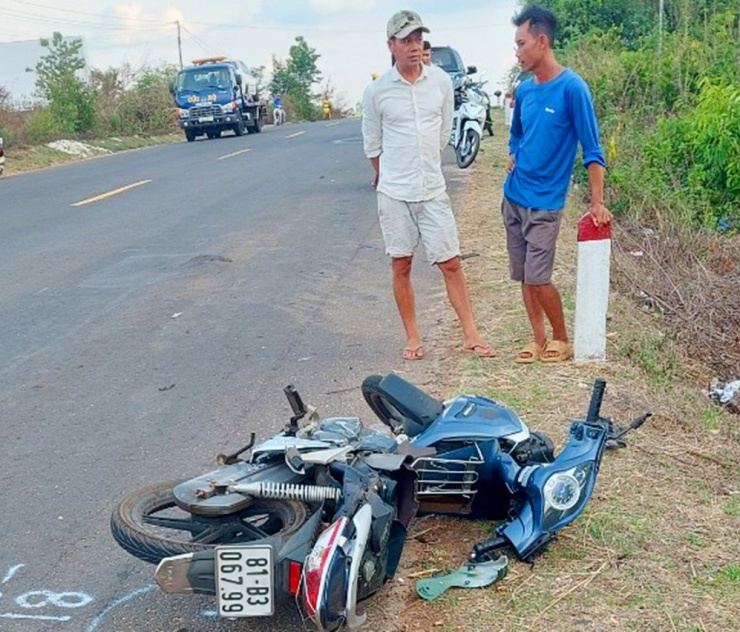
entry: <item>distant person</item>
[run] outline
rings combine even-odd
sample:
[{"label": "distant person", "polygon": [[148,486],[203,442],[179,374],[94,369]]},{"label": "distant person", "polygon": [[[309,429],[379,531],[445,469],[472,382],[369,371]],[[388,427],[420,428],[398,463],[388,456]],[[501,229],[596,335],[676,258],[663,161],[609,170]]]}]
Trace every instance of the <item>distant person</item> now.
[{"label": "distant person", "polygon": [[462,326],[464,351],[483,357],[495,356],[491,347],[480,335],[475,325],[472,306],[461,264],[457,229],[441,167],[441,153],[448,143],[453,121],[453,88],[449,76],[439,68],[422,64],[423,32],[429,32],[417,14],[411,11],[399,11],[387,23],[387,45],[396,61],[395,65],[367,87],[364,93],[362,127],[365,153],[373,167],[380,223],[387,253],[391,258],[394,295],[406,334],[402,355],[404,360],[414,361],[424,358],[422,338],[417,325],[414,293],[411,281],[412,257],[419,240],[423,244],[428,260],[442,271],[448,296]]},{"label": "distant person", "polygon": [[[553,48],[558,25],[555,15],[548,10],[532,5],[513,19],[516,30],[516,55],[523,71],[534,74],[518,87],[511,126],[502,212],[506,230],[511,279],[521,283],[523,300],[534,337],[517,355],[516,361],[520,363],[565,361],[572,357],[572,348],[568,339],[560,294],[551,281],[557,238],[579,141],[582,147],[583,164],[587,167],[590,191],[589,209],[596,227],[610,223],[613,216],[604,203],[604,177],[605,163],[590,91],[583,79],[571,69],[564,68],[555,59]],[[552,341],[546,339],[545,316],[552,327]]]},{"label": "distant person", "polygon": [[424,41],[423,44],[422,57],[422,61],[426,66],[430,66],[432,62],[431,61],[431,45],[429,41]]}]

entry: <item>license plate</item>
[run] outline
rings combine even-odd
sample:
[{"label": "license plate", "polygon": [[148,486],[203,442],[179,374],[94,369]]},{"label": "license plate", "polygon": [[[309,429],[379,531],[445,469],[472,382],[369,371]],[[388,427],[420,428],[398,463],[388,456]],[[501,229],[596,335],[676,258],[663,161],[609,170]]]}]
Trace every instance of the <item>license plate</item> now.
[{"label": "license plate", "polygon": [[219,615],[227,618],[269,616],[274,613],[272,547],[268,546],[224,546],[216,548],[216,583]]},{"label": "license plate", "polygon": [[198,119],[200,123],[211,122],[213,122],[214,118],[213,116],[206,116],[204,117],[199,117],[199,119]]}]

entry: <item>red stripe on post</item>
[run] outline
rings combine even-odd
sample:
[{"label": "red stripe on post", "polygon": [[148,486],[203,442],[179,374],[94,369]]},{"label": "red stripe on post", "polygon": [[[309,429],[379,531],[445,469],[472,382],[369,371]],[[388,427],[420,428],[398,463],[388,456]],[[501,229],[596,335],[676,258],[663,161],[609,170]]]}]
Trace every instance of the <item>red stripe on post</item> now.
[{"label": "red stripe on post", "polygon": [[594,225],[593,217],[590,213],[586,213],[579,221],[577,242],[605,240],[611,239],[611,223],[597,227]]}]

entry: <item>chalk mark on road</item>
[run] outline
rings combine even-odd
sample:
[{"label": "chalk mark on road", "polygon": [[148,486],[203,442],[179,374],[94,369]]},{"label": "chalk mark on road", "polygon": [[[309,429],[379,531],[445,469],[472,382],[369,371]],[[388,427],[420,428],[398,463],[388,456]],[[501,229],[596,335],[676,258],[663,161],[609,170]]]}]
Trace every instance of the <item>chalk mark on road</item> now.
[{"label": "chalk mark on road", "polygon": [[304,134],[306,133],[305,130],[302,130],[286,136],[284,137],[287,139],[293,138]]},{"label": "chalk mark on road", "polygon": [[112,196],[151,182],[151,179],[147,179],[141,181],[135,182],[101,194],[96,196],[85,199],[71,204],[72,207],[77,207],[105,199]]}]

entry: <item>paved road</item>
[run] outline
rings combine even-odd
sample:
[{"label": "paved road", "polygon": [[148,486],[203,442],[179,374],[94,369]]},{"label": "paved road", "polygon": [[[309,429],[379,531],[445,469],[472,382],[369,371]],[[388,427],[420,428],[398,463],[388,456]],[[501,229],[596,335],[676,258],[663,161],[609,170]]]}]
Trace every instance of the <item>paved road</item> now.
[{"label": "paved road", "polygon": [[[243,444],[253,430],[262,438],[279,430],[290,414],[281,387],[291,382],[324,413],[368,416],[357,387],[365,375],[399,368],[400,327],[390,291],[388,263],[383,253],[367,162],[362,155],[358,121],[268,127],[262,134],[149,148],[7,178],[0,181],[0,532],[0,632],[232,630],[248,626],[213,619],[213,601],[206,598],[166,596],[151,586],[151,568],[117,548],[107,529],[111,508],[124,493],[149,483],[197,474],[212,466],[214,454]],[[442,302],[440,276],[423,264],[415,268],[422,324],[429,328]],[[303,629],[292,608],[274,626],[250,621],[249,630]],[[455,200],[463,177],[457,171],[450,191]],[[99,196],[129,186],[115,195]]]}]

